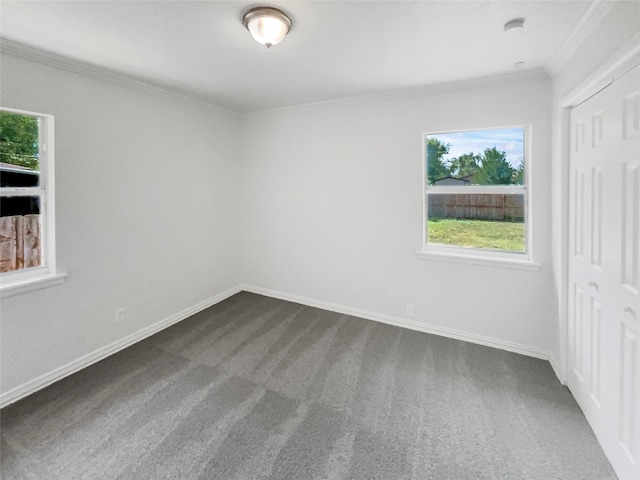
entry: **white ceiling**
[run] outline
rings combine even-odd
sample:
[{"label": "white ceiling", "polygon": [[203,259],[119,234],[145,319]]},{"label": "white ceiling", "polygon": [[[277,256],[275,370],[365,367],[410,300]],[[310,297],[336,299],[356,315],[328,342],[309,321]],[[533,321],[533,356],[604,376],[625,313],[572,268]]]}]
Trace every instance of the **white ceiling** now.
[{"label": "white ceiling", "polygon": [[[4,38],[151,82],[238,112],[246,112],[364,95],[544,68],[562,48],[593,2],[589,0],[427,1],[281,1],[266,4],[281,7],[291,15],[294,23],[292,31],[282,43],[268,50],[253,40],[241,23],[242,13],[257,3],[249,1],[3,1],[1,5],[0,33]],[[503,25],[517,16],[525,19],[524,31],[504,34]],[[513,67],[519,61],[527,62],[521,67]]]}]

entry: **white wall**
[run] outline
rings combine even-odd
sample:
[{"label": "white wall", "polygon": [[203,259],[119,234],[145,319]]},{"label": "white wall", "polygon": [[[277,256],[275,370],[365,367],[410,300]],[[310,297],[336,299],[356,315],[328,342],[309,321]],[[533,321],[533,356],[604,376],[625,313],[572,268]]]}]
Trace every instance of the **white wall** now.
[{"label": "white wall", "polygon": [[[3,106],[56,115],[57,246],[59,269],[68,272],[68,280],[62,285],[3,299],[1,323],[1,387],[3,393],[168,317],[237,285],[240,281],[238,144],[239,116],[188,100],[124,87],[9,56],[2,55],[1,100]],[[124,306],[127,320],[120,324],[114,324],[114,311]]]},{"label": "white wall", "polygon": [[[616,2],[605,18],[552,82],[534,74],[394,95],[252,114],[243,117],[184,99],[124,87],[3,54],[2,59],[1,105],[56,115],[57,132],[57,213],[59,266],[70,275],[63,285],[2,300],[0,392],[5,392],[241,283],[403,319],[405,303],[415,304],[415,321],[562,355],[564,246],[566,239],[566,158],[559,99],[638,33],[630,17],[637,14],[638,2]],[[537,272],[420,260],[414,255],[421,243],[421,136],[422,132],[524,124],[533,125],[534,257],[543,267]],[[127,321],[116,325],[113,320],[115,309],[125,306]],[[351,295],[351,283],[359,283],[361,294]]]},{"label": "white wall", "polygon": [[556,74],[553,79],[553,92],[558,96],[565,95],[589,76],[598,67],[608,61],[615,52],[629,42],[637,44],[640,33],[640,3],[636,0],[615,0],[607,3],[608,9],[605,16],[596,24],[585,40]]},{"label": "white wall", "polygon": [[590,33],[586,39],[554,76],[552,86],[552,114],[551,118],[552,132],[552,203],[558,206],[552,210],[552,235],[554,278],[559,313],[558,320],[551,333],[552,342],[551,349],[552,353],[558,360],[560,381],[565,381],[566,360],[565,355],[567,319],[567,290],[568,195],[569,189],[568,169],[569,159],[569,136],[568,121],[569,109],[562,106],[563,99],[574,94],[578,89],[593,94],[597,91],[588,87],[600,71],[614,65],[629,52],[640,47],[640,1],[616,1],[609,4],[606,14]]},{"label": "white wall", "polygon": [[[415,304],[415,321],[489,337],[544,351],[551,347],[550,333],[557,319],[551,267],[550,138],[550,82],[545,76],[533,75],[456,86],[407,95],[364,99],[246,115],[242,135],[242,235],[243,281],[249,285],[405,319],[405,302]],[[422,183],[422,132],[506,126],[532,124],[534,213],[532,222],[535,260],[542,263],[541,271],[523,271],[418,259],[415,252],[421,247]],[[359,283],[361,294],[351,294],[351,283]]]}]

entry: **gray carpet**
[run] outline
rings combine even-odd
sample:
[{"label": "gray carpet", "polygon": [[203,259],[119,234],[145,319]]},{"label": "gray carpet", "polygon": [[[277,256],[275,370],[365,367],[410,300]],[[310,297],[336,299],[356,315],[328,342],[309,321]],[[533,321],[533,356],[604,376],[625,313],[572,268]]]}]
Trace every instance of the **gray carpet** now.
[{"label": "gray carpet", "polygon": [[187,320],[4,409],[1,415],[1,471],[3,479],[396,479],[598,479],[616,478],[586,421],[567,389],[560,385],[547,362],[507,352],[416,332],[243,292]]}]

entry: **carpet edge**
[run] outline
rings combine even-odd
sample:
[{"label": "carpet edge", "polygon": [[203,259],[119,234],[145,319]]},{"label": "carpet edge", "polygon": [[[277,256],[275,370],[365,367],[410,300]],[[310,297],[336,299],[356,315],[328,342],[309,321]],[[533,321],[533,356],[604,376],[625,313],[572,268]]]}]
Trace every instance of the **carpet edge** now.
[{"label": "carpet edge", "polygon": [[241,289],[245,291],[322,309],[388,324],[426,333],[433,334],[467,342],[504,350],[552,362],[552,353],[541,348],[463,331],[421,322],[414,321],[402,318],[324,301],[247,284],[242,284]]},{"label": "carpet edge", "polygon": [[242,291],[241,285],[235,286],[148,326],[107,345],[82,356],[62,366],[50,371],[0,394],[0,408],[3,408],[56,382],[130,346],[181,321]]}]

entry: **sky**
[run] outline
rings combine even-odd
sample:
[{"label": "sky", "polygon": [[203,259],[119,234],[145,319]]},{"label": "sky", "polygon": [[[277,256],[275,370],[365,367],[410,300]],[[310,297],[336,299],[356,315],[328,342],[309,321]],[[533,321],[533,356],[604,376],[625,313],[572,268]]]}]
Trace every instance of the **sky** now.
[{"label": "sky", "polygon": [[442,158],[446,160],[450,160],[463,154],[472,152],[477,154],[483,152],[488,148],[496,147],[498,151],[504,151],[508,162],[516,169],[524,157],[524,127],[513,127],[500,129],[459,132],[428,134],[427,137],[432,138],[436,138],[446,144],[450,144],[450,149],[449,154]]}]

